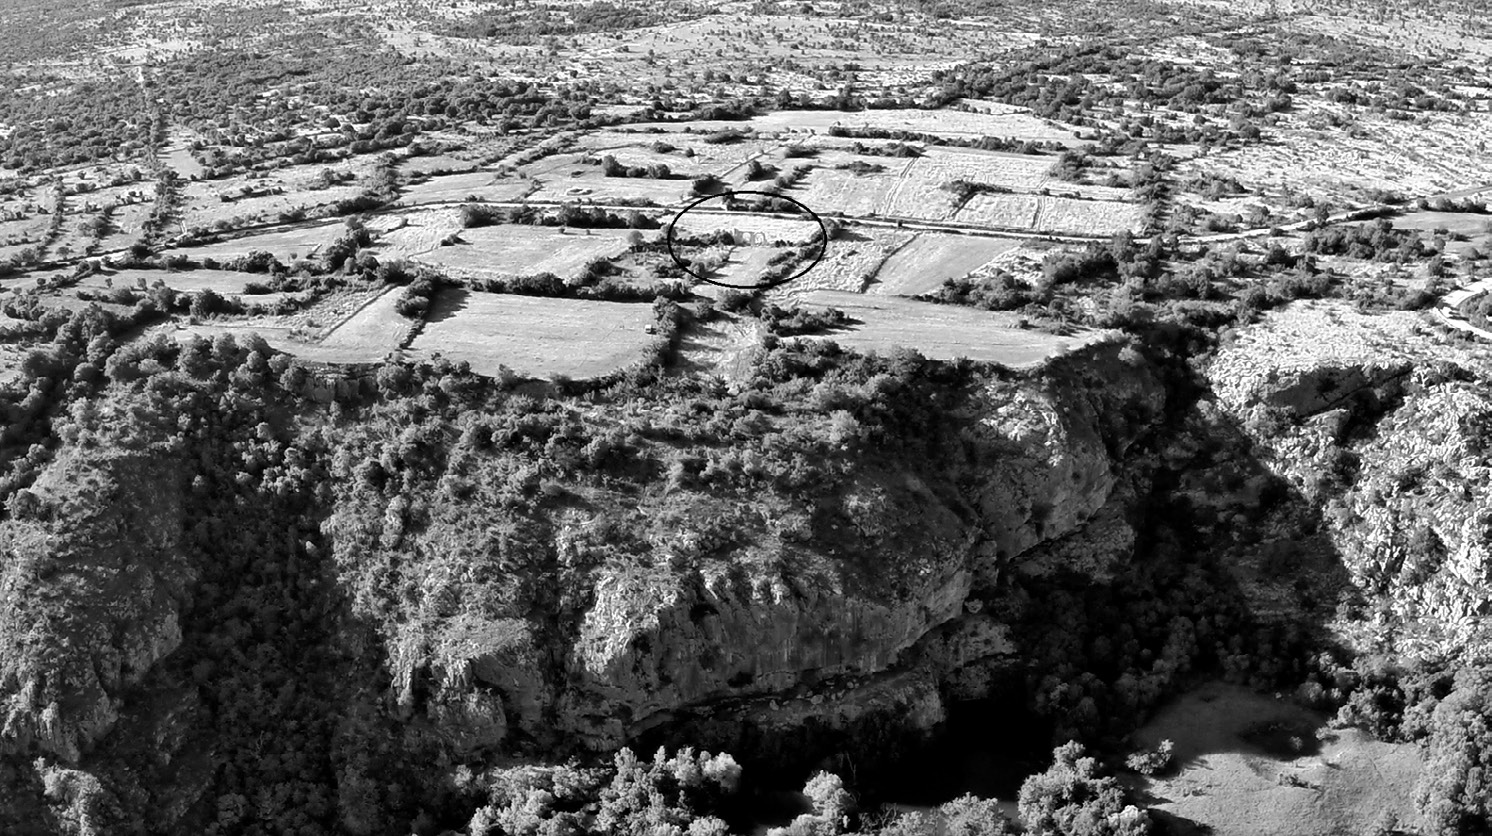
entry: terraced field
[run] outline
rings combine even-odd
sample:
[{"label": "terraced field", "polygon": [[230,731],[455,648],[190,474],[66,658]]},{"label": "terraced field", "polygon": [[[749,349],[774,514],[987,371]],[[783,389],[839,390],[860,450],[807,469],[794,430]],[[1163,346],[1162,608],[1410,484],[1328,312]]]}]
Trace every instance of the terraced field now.
[{"label": "terraced field", "polygon": [[423,330],[410,345],[411,356],[428,357],[436,353],[455,361],[467,361],[477,373],[496,377],[504,366],[524,376],[550,378],[561,375],[579,379],[605,375],[639,360],[657,338],[647,332],[654,319],[651,305],[600,302],[449,290],[441,293],[434,302]]},{"label": "terraced field", "polygon": [[923,233],[887,259],[866,291],[870,294],[912,296],[933,292],[947,280],[966,276],[988,263],[997,256],[1020,245],[1015,240],[927,233]]},{"label": "terraced field", "polygon": [[932,359],[951,360],[960,358],[997,363],[1012,368],[1030,367],[1103,337],[1104,332],[1091,331],[1072,336],[1060,336],[1019,327],[1017,316],[892,297],[876,297],[836,291],[817,291],[800,296],[802,306],[841,309],[855,322],[826,336],[808,339],[829,339],[853,350],[887,352],[899,346],[911,347]]}]

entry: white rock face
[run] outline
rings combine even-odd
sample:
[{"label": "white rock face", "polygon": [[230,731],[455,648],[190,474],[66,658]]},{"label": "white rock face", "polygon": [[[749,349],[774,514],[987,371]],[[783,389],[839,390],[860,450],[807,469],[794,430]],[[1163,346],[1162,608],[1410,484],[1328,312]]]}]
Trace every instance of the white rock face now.
[{"label": "white rock face", "polygon": [[[1451,653],[1484,635],[1481,618],[1492,609],[1492,461],[1488,460],[1492,405],[1486,386],[1492,375],[1484,354],[1434,335],[1413,313],[1363,315],[1342,302],[1292,305],[1244,331],[1236,342],[1223,348],[1209,371],[1222,410],[1234,416],[1268,458],[1269,465],[1324,509],[1325,527],[1354,585],[1376,596],[1402,624],[1401,652]],[[1265,420],[1267,407],[1283,410],[1284,420]],[[1382,633],[1360,637],[1367,641],[1383,639]]]}]

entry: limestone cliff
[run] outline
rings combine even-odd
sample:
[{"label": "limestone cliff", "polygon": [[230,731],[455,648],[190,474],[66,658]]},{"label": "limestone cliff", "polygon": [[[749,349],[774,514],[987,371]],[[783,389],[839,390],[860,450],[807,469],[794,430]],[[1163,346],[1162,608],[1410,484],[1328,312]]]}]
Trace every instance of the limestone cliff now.
[{"label": "limestone cliff", "polygon": [[[48,782],[75,788],[49,799],[57,816],[119,804],[181,822],[207,822],[238,804],[206,749],[227,710],[247,729],[254,698],[289,706],[317,687],[316,710],[344,711],[302,726],[336,727],[342,819],[353,832],[372,832],[383,762],[461,763],[514,754],[595,751],[669,733],[744,752],[801,742],[799,755],[863,728],[925,731],[944,717],[944,695],[979,696],[986,674],[949,679],[975,662],[1019,655],[1000,613],[981,607],[981,595],[1013,570],[1103,576],[1128,558],[1131,447],[1158,427],[1168,398],[1154,370],[1132,349],[1110,341],[1027,374],[979,370],[916,395],[942,399],[904,412],[936,423],[869,445],[836,410],[732,418],[725,443],[703,426],[697,446],[672,440],[624,446],[605,414],[563,416],[553,432],[522,416],[505,437],[441,425],[397,430],[366,420],[325,445],[287,449],[272,424],[253,421],[230,439],[172,441],[191,455],[150,455],[93,444],[65,444],[31,489],[17,495],[0,529],[7,610],[0,624],[0,688],[7,705],[0,766],[21,767],[33,746],[52,756]],[[300,665],[273,693],[234,702],[203,684],[226,676],[255,689],[251,671],[218,667],[248,649],[264,657],[285,634],[325,644],[296,649],[331,666]],[[324,487],[312,503],[288,479],[267,491],[233,468],[253,459]],[[711,466],[758,473],[765,461],[789,473],[715,491],[701,475]],[[211,553],[228,509],[239,515],[232,556]],[[554,460],[607,462],[557,478]],[[892,399],[896,384],[881,373],[863,385]],[[193,456],[212,462],[213,481],[192,477]],[[301,618],[289,633],[277,608],[288,606]],[[260,762],[234,753],[240,772]]]},{"label": "limestone cliff", "polygon": [[124,691],[182,642],[177,609],[194,573],[177,546],[183,520],[175,464],[142,454],[72,450],[50,465],[31,489],[21,491],[11,503],[11,517],[0,525],[0,687],[5,712],[0,751],[19,751],[33,743],[66,762],[77,763],[81,750],[111,730]]},{"label": "limestone cliff", "polygon": [[1220,351],[1208,372],[1222,410],[1235,418],[1277,471],[1289,478],[1308,500],[1323,506],[1326,528],[1356,587],[1375,595],[1384,609],[1357,638],[1365,642],[1390,641],[1407,653],[1454,651],[1484,632],[1480,622],[1492,606],[1488,444],[1492,407],[1486,386],[1492,375],[1483,352],[1436,332],[1415,313],[1364,315],[1342,303],[1299,303],[1267,317]]},{"label": "limestone cliff", "polygon": [[[587,491],[584,510],[555,513],[534,529],[550,566],[568,566],[545,581],[567,589],[555,610],[497,621],[467,613],[412,622],[392,638],[396,683],[409,710],[425,715],[433,730],[421,739],[462,747],[497,745],[506,737],[606,750],[679,718],[738,709],[775,728],[792,716],[844,724],[855,706],[890,687],[915,724],[930,726],[941,717],[938,682],[943,675],[974,658],[1009,652],[989,614],[973,616],[971,591],[998,584],[1001,573],[1030,560],[1033,571],[1076,570],[1102,576],[1132,545],[1120,475],[1130,445],[1155,428],[1167,397],[1154,372],[1134,351],[1109,342],[1031,376],[984,375],[962,395],[955,414],[959,437],[943,461],[854,463],[831,493],[811,497],[765,494],[749,499],[749,514],[727,498],[685,492],[639,498]],[[488,559],[470,539],[436,540],[474,525],[457,517],[483,513],[480,505],[436,513],[437,523],[404,531],[401,547],[422,555],[445,549],[448,560],[426,561],[409,583],[428,586],[432,574],[470,570]],[[619,505],[626,516],[652,520],[650,532],[635,550],[587,562],[586,534],[616,516]],[[385,534],[335,526],[328,530],[350,551],[389,542]],[[426,665],[432,681],[429,699],[418,705],[410,689]]]}]

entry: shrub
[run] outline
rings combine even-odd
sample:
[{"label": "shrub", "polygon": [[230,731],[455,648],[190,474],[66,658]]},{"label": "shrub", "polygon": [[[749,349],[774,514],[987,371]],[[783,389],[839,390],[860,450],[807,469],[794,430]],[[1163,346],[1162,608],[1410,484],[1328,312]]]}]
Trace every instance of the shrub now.
[{"label": "shrub", "polygon": [[1018,810],[1026,830],[1034,836],[1139,836],[1150,833],[1150,818],[1146,812],[1125,804],[1123,792],[1116,779],[1097,775],[1097,763],[1092,757],[1085,757],[1083,745],[1070,742],[1054,749],[1054,764],[1048,769],[1025,780],[1019,793]]},{"label": "shrub", "polygon": [[1130,769],[1146,776],[1160,774],[1168,770],[1173,764],[1173,742],[1169,740],[1162,740],[1155,750],[1138,752],[1131,755],[1126,759],[1126,766]]}]

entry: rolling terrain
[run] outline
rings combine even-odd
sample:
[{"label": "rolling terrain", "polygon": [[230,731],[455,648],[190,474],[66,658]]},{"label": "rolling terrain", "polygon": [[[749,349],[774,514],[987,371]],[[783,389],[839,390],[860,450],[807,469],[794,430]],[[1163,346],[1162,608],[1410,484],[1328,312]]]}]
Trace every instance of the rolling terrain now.
[{"label": "rolling terrain", "polygon": [[1487,493],[1492,168],[1486,155],[1492,31],[1468,2],[964,2],[397,2],[0,0],[0,242],[0,834],[159,834],[944,836],[948,834],[1468,834],[1492,828],[1487,619],[1492,613],[1492,519]]}]

